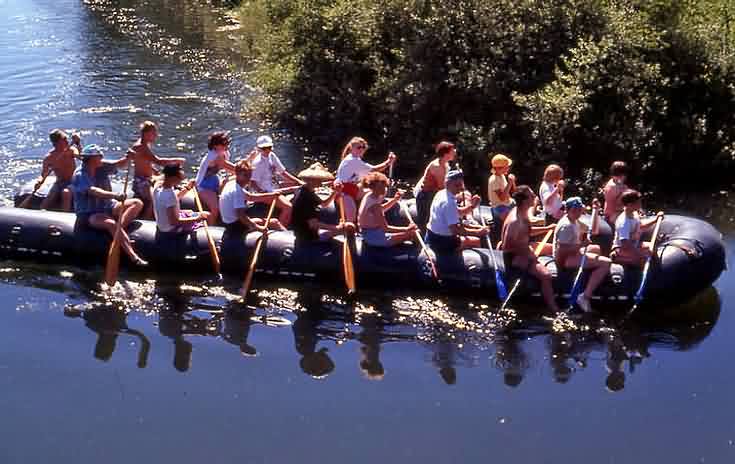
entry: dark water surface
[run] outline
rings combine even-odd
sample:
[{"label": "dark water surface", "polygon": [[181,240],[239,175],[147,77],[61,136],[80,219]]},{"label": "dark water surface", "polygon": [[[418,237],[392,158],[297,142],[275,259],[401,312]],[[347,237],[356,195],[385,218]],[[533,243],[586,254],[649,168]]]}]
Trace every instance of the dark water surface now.
[{"label": "dark water surface", "polygon": [[[491,311],[498,303],[395,293],[362,292],[356,304],[342,302],[340,283],[325,283],[323,287],[276,286],[256,279],[260,302],[246,309],[228,298],[235,283],[186,278],[154,281],[150,275],[123,275],[124,281],[111,295],[99,290],[100,269],[52,268],[23,263],[0,262],[0,463],[61,462],[313,462],[730,463],[735,459],[735,425],[731,396],[735,389],[732,272],[726,272],[716,285],[691,302],[619,325],[613,316],[555,328],[543,322],[512,323]],[[257,134],[267,130],[283,137],[278,149],[289,167],[299,169],[304,148],[261,122],[242,119],[250,90],[237,79],[245,63],[228,49],[237,28],[223,15],[202,14],[204,1],[0,0],[0,193],[7,203],[17,185],[36,176],[47,147],[46,133],[55,127],[82,131],[85,143],[99,143],[118,153],[134,140],[136,124],[149,117],[161,122],[160,154],[178,152],[195,162],[204,150],[206,133],[216,126],[234,131],[238,151],[248,150]],[[535,320],[529,307],[522,312],[526,320]]]}]

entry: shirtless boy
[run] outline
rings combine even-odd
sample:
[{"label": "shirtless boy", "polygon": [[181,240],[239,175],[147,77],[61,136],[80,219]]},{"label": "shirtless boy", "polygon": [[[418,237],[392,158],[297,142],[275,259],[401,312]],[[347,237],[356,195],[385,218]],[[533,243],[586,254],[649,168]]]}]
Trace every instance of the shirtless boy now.
[{"label": "shirtless boy", "polygon": [[369,193],[364,196],[359,209],[358,220],[363,239],[368,245],[376,247],[389,247],[398,245],[414,236],[417,227],[414,223],[406,227],[392,226],[388,224],[385,218],[385,212],[401,199],[401,194],[397,192],[392,201],[383,203],[389,183],[388,178],[383,174],[376,171],[367,175],[362,182],[363,188],[369,189]]},{"label": "shirtless boy", "polygon": [[37,190],[52,170],[56,177],[56,180],[45,199],[41,203],[41,209],[47,209],[54,206],[61,198],[61,209],[64,211],[71,211],[72,207],[72,193],[69,187],[76,167],[75,158],[79,156],[78,150],[70,145],[67,134],[59,129],[55,129],[49,134],[49,138],[54,148],[45,157],[43,163],[41,176],[33,188]]},{"label": "shirtless boy", "polygon": [[140,137],[129,150],[130,159],[134,161],[135,171],[134,173],[133,188],[134,197],[142,200],[144,204],[144,209],[141,215],[141,219],[153,219],[152,182],[152,178],[155,173],[153,166],[155,164],[160,166],[173,165],[184,165],[185,158],[166,158],[160,157],[153,153],[151,148],[158,136],[158,129],[154,122],[146,121],[140,125]]},{"label": "shirtless boy", "polygon": [[417,218],[415,223],[424,231],[429,220],[431,203],[435,194],[443,189],[449,162],[456,158],[456,149],[453,143],[442,141],[436,146],[435,151],[437,156],[426,168],[423,175],[414,188],[414,193],[416,200]]}]

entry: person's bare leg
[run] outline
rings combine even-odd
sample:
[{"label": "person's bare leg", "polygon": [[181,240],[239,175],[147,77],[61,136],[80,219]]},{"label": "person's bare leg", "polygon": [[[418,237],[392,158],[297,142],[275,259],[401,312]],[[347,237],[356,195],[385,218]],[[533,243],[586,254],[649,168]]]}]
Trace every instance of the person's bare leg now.
[{"label": "person's bare leg", "polygon": [[[91,226],[94,228],[106,231],[114,240],[114,235],[117,228],[115,218],[102,214],[94,214],[89,221]],[[125,253],[126,253],[133,262],[138,263],[142,261],[144,262],[133,249],[128,236],[124,229],[121,228],[119,237],[120,245]]]},{"label": "person's bare leg", "polygon": [[542,264],[537,263],[530,268],[530,273],[540,281],[543,298],[551,311],[555,312],[559,312],[560,310],[556,303],[552,283],[552,276]]},{"label": "person's bare leg", "polygon": [[218,196],[213,192],[209,190],[201,189],[199,191],[199,195],[204,207],[210,211],[210,215],[207,221],[209,225],[214,225],[217,223],[219,214],[218,201]]},{"label": "person's bare leg", "polygon": [[287,230],[285,226],[283,225],[279,219],[272,218],[268,224],[268,228],[272,230],[277,230],[282,231]]},{"label": "person's bare leg", "polygon": [[141,216],[140,214],[141,219],[152,220],[154,219],[153,207],[152,194],[152,187],[147,187],[146,192],[143,196],[147,198],[141,198],[144,207]]},{"label": "person's bare leg", "polygon": [[280,222],[284,227],[288,227],[290,223],[291,218],[292,214],[292,206],[291,202],[287,200],[284,196],[279,196],[277,199],[277,205],[276,205],[280,212],[279,217]]},{"label": "person's bare leg", "polygon": [[479,237],[469,236],[463,236],[461,239],[461,249],[478,248],[482,246],[481,241]]},{"label": "person's bare leg", "polygon": [[347,222],[351,222],[355,223],[357,218],[357,210],[355,201],[352,197],[348,195],[344,195],[344,200],[343,202],[345,211],[344,212],[345,219]]},{"label": "person's bare leg", "polygon": [[40,210],[45,210],[50,208],[54,206],[57,202],[59,195],[57,189],[53,188],[49,192],[47,196],[43,199],[40,205]]},{"label": "person's bare leg", "polygon": [[595,291],[608,275],[611,263],[609,259],[588,253],[587,256],[587,263],[586,268],[593,269],[589,277],[584,293],[585,298],[589,299],[593,296]]},{"label": "person's bare leg", "polygon": [[63,211],[68,212],[72,212],[72,202],[73,196],[71,190],[68,188],[64,188],[61,194],[62,201],[61,199],[61,207]]}]

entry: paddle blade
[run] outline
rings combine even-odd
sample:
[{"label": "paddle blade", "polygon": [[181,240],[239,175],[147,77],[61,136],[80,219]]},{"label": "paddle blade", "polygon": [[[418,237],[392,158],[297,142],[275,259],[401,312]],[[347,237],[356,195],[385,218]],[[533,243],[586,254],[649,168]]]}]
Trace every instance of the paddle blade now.
[{"label": "paddle blade", "polygon": [[353,294],[356,292],[356,288],[354,271],[354,267],[352,259],[351,251],[347,240],[345,240],[343,247],[343,265],[344,271],[345,281],[347,288],[349,294]]},{"label": "paddle blade", "polygon": [[108,286],[113,286],[116,282],[119,274],[120,258],[120,244],[117,235],[113,241],[108,254],[105,271],[105,281]]},{"label": "paddle blade", "polygon": [[[508,291],[503,279],[503,278],[499,269],[495,269],[495,281],[499,299],[504,301],[508,295]],[[491,252],[492,254],[492,249]]]},{"label": "paddle blade", "polygon": [[206,230],[207,235],[210,254],[212,261],[213,266],[215,274],[221,274],[221,265],[218,251],[213,239],[209,233],[208,227]]}]

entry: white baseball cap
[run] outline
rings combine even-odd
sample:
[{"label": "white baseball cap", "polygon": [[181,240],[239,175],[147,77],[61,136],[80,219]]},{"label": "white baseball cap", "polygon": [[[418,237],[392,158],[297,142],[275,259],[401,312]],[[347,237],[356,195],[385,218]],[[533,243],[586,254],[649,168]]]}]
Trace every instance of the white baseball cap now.
[{"label": "white baseball cap", "polygon": [[258,148],[273,147],[273,141],[271,137],[266,135],[265,135],[257,137],[256,145]]}]

